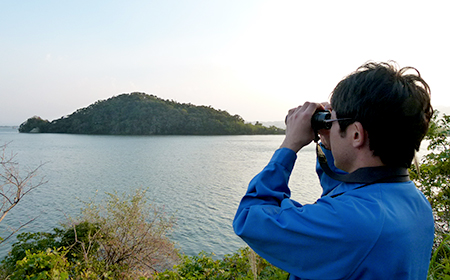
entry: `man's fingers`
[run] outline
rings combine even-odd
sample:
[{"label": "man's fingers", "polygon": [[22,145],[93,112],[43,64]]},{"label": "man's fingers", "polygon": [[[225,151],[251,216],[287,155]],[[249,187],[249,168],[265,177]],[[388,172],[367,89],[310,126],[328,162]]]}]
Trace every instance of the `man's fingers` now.
[{"label": "man's fingers", "polygon": [[285,120],[285,124],[287,124],[288,118],[294,114],[295,114],[295,113],[298,109],[302,107],[303,106],[298,106],[298,107],[290,109],[288,112],[288,114],[286,116]]},{"label": "man's fingers", "polygon": [[309,115],[313,115],[315,111],[320,110],[327,110],[327,107],[331,108],[331,107],[328,102],[319,103],[305,102],[304,104],[297,107],[289,110],[288,113],[285,118],[285,124],[289,123],[288,122],[288,119],[293,117],[294,119],[298,117],[295,115],[304,114]]}]

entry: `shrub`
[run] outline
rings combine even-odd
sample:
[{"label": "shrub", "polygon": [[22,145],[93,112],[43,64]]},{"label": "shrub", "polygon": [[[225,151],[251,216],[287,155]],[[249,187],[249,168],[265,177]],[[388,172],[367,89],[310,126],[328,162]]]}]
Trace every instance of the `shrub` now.
[{"label": "shrub", "polygon": [[60,247],[60,243],[58,240],[60,236],[60,230],[56,229],[55,233],[36,232],[38,233],[27,233],[27,232],[17,235],[17,240],[12,246],[10,251],[6,257],[2,261],[2,270],[5,272],[3,273],[8,275],[12,273],[16,270],[16,265],[17,261],[23,260],[28,254],[32,254],[41,252],[45,252],[47,249],[58,248]]},{"label": "shrub", "polygon": [[450,279],[450,200],[450,116],[444,114],[442,118],[438,119],[438,112],[436,111],[430,124],[430,127],[425,139],[429,140],[429,144],[427,148],[429,152],[423,159],[418,169],[413,165],[410,173],[411,177],[416,183],[418,187],[424,194],[430,203],[433,210],[435,225],[435,239],[433,249],[433,254],[431,259],[428,278],[431,279]]},{"label": "shrub", "polygon": [[414,169],[412,176],[415,180],[420,188],[428,199],[434,211],[437,237],[442,241],[442,236],[450,234],[450,137],[450,115],[444,115],[442,119],[437,119],[437,112],[434,116],[426,137],[430,141],[427,148],[430,152],[425,156],[420,165],[419,172]]},{"label": "shrub", "polygon": [[15,272],[11,275],[9,279],[13,280],[36,279],[45,279],[64,280],[69,279],[69,274],[68,272],[69,264],[66,258],[64,257],[65,253],[60,253],[59,250],[55,250],[47,249],[46,251],[42,251],[35,253],[31,253],[27,249],[26,255],[21,261],[17,261],[16,268]]},{"label": "shrub", "polygon": [[88,223],[96,226],[97,230],[90,233],[87,240],[76,240],[83,256],[84,262],[88,264],[93,260],[103,262],[106,271],[111,271],[115,279],[125,279],[151,275],[156,271],[161,271],[172,267],[179,261],[179,256],[174,244],[167,236],[175,222],[173,217],[166,214],[163,209],[149,204],[145,198],[145,191],[138,190],[132,195],[112,193],[107,193],[107,199],[99,204],[87,203],[76,224]]},{"label": "shrub", "polygon": [[67,279],[65,272],[70,272],[71,279],[136,279],[150,276],[156,271],[162,271],[169,268],[178,263],[179,257],[178,252],[167,236],[174,223],[173,217],[166,215],[163,209],[150,205],[145,198],[145,192],[139,190],[130,196],[109,192],[107,199],[98,204],[92,203],[87,203],[80,217],[75,221],[71,221],[59,228],[54,229],[53,233],[40,232],[36,233],[24,233],[20,234],[8,255],[2,262],[1,271],[3,277],[17,277],[12,279],[45,279],[49,277],[53,279]]},{"label": "shrub", "polygon": [[256,255],[249,247],[238,249],[238,252],[232,255],[226,255],[222,260],[214,260],[213,255],[202,252],[195,256],[189,257],[184,255],[182,263],[174,267],[174,270],[169,270],[153,275],[150,279],[160,280],[165,279],[169,280],[190,279],[227,280],[231,279],[240,280],[267,279],[287,279],[288,273],[280,269],[275,267],[262,258]]}]

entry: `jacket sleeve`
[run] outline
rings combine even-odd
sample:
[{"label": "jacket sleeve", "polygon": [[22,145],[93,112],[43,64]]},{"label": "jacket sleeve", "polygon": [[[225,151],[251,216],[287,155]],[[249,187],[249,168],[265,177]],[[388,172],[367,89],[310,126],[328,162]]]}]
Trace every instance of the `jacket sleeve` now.
[{"label": "jacket sleeve", "polygon": [[[286,148],[276,151],[269,163],[250,183],[247,192],[241,201],[233,222],[234,232],[243,239],[254,251],[274,265],[297,276],[311,279],[331,276],[341,278],[348,274],[359,262],[364,256],[366,250],[355,250],[360,244],[360,230],[367,230],[361,225],[353,223],[351,206],[341,199],[332,199],[328,197],[323,197],[314,204],[308,205],[302,205],[290,199],[290,191],[288,187],[288,181],[296,159],[296,153]],[[365,232],[366,235],[376,236],[380,232]],[[362,209],[358,215],[370,215],[367,213],[361,213]],[[373,244],[364,244],[368,248]]]}]

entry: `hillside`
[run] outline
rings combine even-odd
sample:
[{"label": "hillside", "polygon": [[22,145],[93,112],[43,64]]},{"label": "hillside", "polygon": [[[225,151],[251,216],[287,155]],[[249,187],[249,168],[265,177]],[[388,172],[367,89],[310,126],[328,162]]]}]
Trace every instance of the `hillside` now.
[{"label": "hillside", "polygon": [[215,109],[209,106],[197,106],[190,104],[179,103],[174,101],[164,100],[152,95],[148,95],[144,93],[135,92],[130,94],[123,94],[104,100],[96,102],[87,107],[79,109],[70,115],[52,121],[44,120],[39,117],[32,117],[20,125],[19,132],[61,133],[82,134],[125,135],[240,135],[263,134],[283,134],[284,130],[274,126],[266,127],[259,123],[253,124],[247,123],[238,115],[231,116],[228,112]]}]

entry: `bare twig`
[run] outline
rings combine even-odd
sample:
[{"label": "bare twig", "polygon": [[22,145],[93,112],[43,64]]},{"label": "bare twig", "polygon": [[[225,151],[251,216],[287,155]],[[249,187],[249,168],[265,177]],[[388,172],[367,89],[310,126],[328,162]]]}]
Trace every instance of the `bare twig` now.
[{"label": "bare twig", "polygon": [[[23,176],[21,174],[18,163],[14,161],[15,154],[7,154],[6,149],[8,144],[0,146],[1,151],[0,154],[0,222],[2,222],[8,213],[20,202],[22,198],[33,190],[47,182],[42,178],[36,183],[31,182],[37,175],[38,170],[45,164],[41,164],[36,168],[29,171]],[[0,245],[22,228],[34,221],[38,217],[35,217],[23,224],[19,227],[12,230],[8,236],[4,238],[0,238]]]}]

